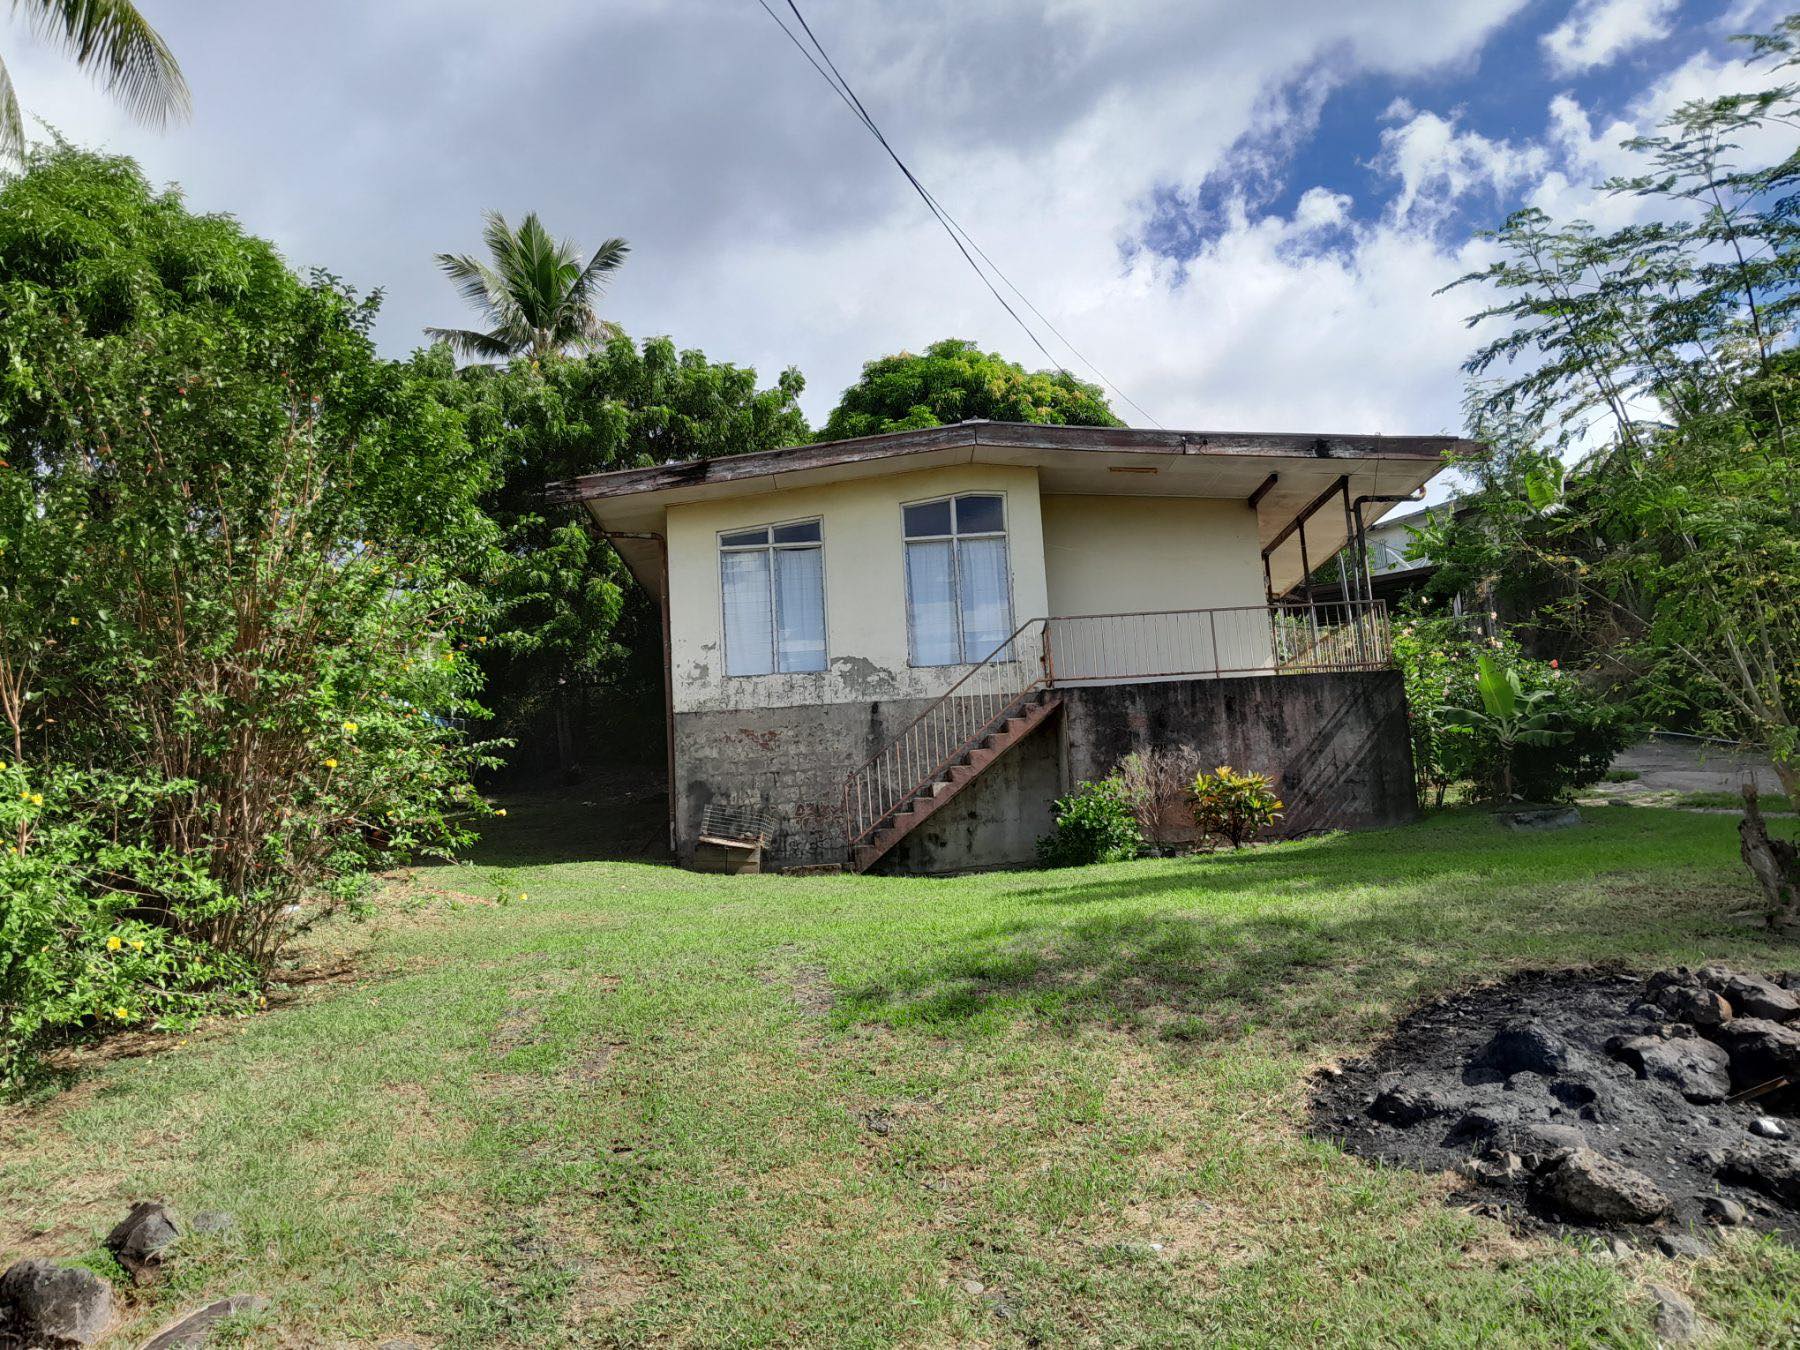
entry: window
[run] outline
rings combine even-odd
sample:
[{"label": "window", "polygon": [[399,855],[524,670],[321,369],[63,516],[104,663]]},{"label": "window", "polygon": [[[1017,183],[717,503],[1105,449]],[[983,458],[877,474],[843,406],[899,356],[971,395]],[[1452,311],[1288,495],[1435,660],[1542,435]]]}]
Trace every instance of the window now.
[{"label": "window", "polygon": [[719,539],[726,674],[759,675],[781,672],[819,671],[826,668],[826,654],[821,523],[815,520],[720,533]]},{"label": "window", "polygon": [[933,666],[984,661],[1010,637],[1013,628],[1003,498],[996,494],[976,494],[906,505],[903,510],[909,641],[913,666]]}]

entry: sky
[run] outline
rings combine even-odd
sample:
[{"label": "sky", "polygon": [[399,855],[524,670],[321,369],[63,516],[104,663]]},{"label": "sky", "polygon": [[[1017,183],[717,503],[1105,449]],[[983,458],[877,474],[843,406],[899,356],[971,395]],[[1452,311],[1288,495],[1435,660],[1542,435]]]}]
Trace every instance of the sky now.
[{"label": "sky", "polygon": [[[797,0],[814,31],[918,177],[1064,336],[1137,406],[1112,399],[1126,421],[1187,429],[1432,434],[1461,430],[1462,362],[1482,336],[1464,323],[1480,295],[1438,288],[1489,259],[1480,233],[1523,204],[1611,223],[1637,208],[1593,186],[1633,162],[1618,146],[1688,99],[1747,85],[1730,33],[1768,27],[1784,4],[1736,0]],[[632,246],[602,311],[638,338],[657,334],[758,371],[766,382],[790,364],[806,376],[805,411],[817,426],[866,360],[955,335],[1039,369],[1050,364],[983,286],[879,147],[754,0],[312,0],[301,6],[222,0],[138,0],[178,56],[194,92],[192,120],[160,130],[136,126],[60,53],[0,11],[0,45],[26,111],[79,143],[134,154],[154,181],[180,183],[194,209],[231,212],[299,267],[319,266],[386,295],[377,339],[395,357],[423,343],[422,328],[472,322],[433,255],[478,249],[482,211],[538,212],[553,231],[591,247],[616,234]],[[1085,379],[1095,372],[1036,323],[1054,358]]]}]

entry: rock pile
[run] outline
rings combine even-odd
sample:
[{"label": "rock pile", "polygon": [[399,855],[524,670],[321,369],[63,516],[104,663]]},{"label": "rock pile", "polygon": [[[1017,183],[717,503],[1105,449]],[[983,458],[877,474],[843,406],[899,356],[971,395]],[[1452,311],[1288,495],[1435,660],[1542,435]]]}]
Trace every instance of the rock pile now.
[{"label": "rock pile", "polygon": [[1407,1018],[1373,1055],[1326,1078],[1314,1100],[1314,1128],[1362,1156],[1434,1170],[1456,1170],[1485,1199],[1519,1220],[1638,1231],[1678,1255],[1704,1251],[1690,1230],[1745,1223],[1800,1235],[1800,1122],[1787,1114],[1800,1105],[1800,982],[1708,966],[1660,971],[1646,979],[1590,971],[1527,975],[1425,1007]]}]

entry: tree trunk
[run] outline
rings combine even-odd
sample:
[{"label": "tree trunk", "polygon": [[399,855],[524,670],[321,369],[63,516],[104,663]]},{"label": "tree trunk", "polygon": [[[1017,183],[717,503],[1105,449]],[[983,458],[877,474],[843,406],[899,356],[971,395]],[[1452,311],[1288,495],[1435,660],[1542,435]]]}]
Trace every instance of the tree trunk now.
[{"label": "tree trunk", "polygon": [[1747,782],[1743,788],[1744,816],[1739,825],[1741,852],[1745,862],[1762,887],[1769,903],[1768,924],[1774,928],[1788,928],[1800,921],[1800,848],[1792,841],[1771,837],[1761,812],[1755,785]]},{"label": "tree trunk", "polygon": [[576,772],[571,723],[566,686],[558,685],[554,704],[555,729],[559,772],[566,778]]}]

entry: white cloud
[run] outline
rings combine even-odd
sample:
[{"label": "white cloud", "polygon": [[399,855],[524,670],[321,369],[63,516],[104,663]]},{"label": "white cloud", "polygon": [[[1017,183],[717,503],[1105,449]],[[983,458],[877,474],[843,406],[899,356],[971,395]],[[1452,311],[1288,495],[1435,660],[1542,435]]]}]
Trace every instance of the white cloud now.
[{"label": "white cloud", "polygon": [[1548,61],[1556,75],[1576,74],[1610,63],[1630,49],[1667,36],[1681,0],[1577,0],[1567,19],[1540,39]]},{"label": "white cloud", "polygon": [[1548,164],[1549,152],[1541,145],[1516,146],[1475,133],[1457,131],[1455,118],[1396,106],[1389,110],[1407,118],[1402,124],[1382,131],[1377,166],[1398,180],[1400,185],[1389,211],[1394,219],[1403,223],[1448,210],[1469,193],[1483,188],[1496,197],[1541,176]]}]

